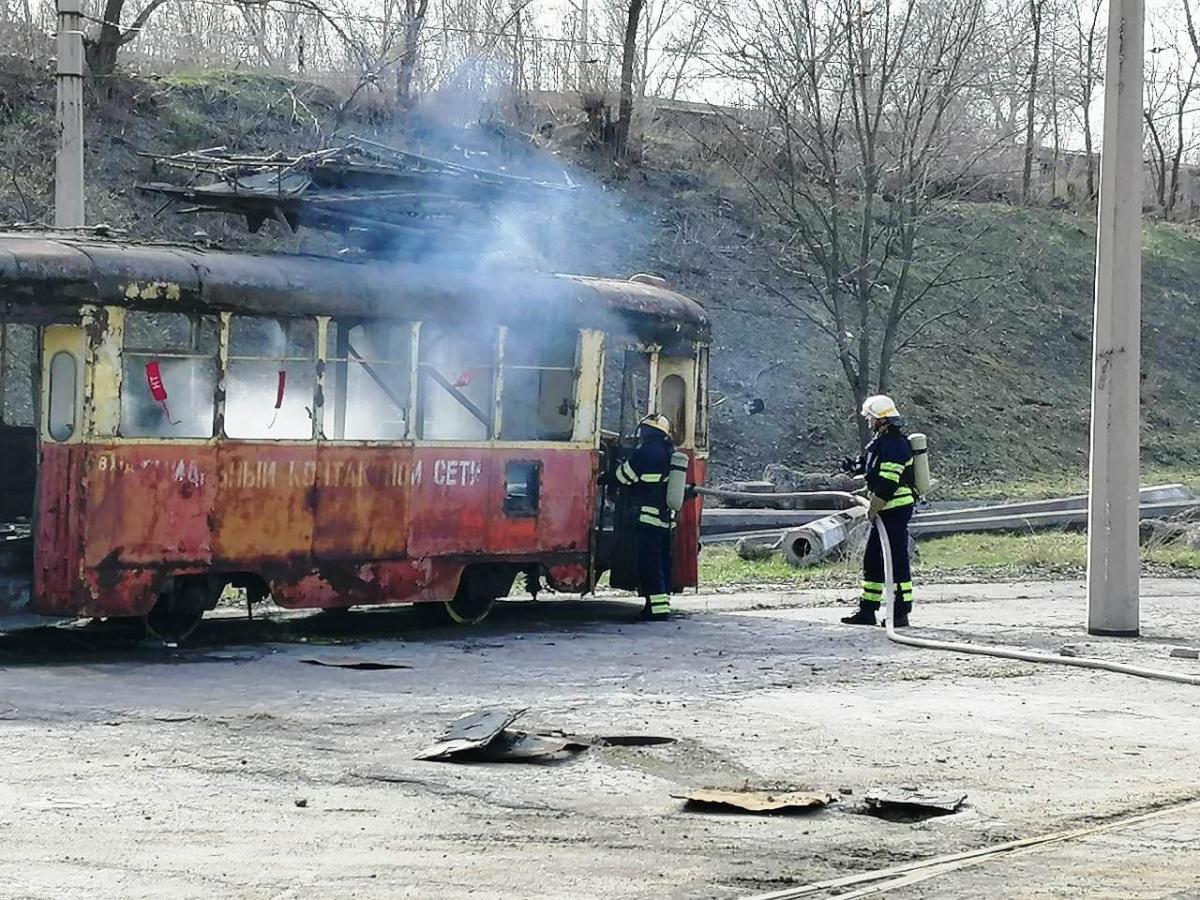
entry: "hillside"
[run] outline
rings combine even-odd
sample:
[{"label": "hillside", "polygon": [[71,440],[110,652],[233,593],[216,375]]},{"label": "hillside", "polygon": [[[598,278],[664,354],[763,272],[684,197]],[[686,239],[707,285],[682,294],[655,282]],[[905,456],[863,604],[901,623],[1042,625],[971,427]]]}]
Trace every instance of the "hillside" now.
[{"label": "hillside", "polygon": [[[714,463],[719,476],[754,476],[770,461],[825,469],[853,447],[853,421],[839,371],[825,339],[793,311],[783,310],[772,289],[799,293],[772,262],[774,246],[736,186],[673,142],[650,143],[643,165],[617,180],[563,140],[558,145],[560,160],[585,187],[576,206],[521,226],[537,247],[530,264],[588,274],[622,275],[653,271],[704,303],[714,318],[713,393],[721,402],[713,412]],[[938,471],[948,485],[978,485],[1081,472],[1086,459],[1094,223],[1071,213],[963,203],[929,226],[928,239],[952,247],[987,224],[988,235],[969,251],[1006,277],[995,292],[899,367],[895,390],[912,423],[932,435]],[[105,98],[90,97],[88,116],[88,220],[116,225],[136,237],[191,237],[197,228],[228,246],[323,249],[324,237],[269,229],[250,237],[239,223],[156,214],[159,201],[134,190],[135,182],[157,177],[139,151],[166,153],[220,144],[250,152],[318,147],[333,130],[413,143],[435,153],[462,154],[474,147],[476,164],[503,164],[511,170],[550,164],[501,129],[479,128],[453,142],[439,123],[424,121],[402,136],[385,122],[345,115],[336,123],[338,99],[322,88],[265,77],[215,73],[202,76],[113,81]],[[1152,224],[1145,229],[1143,443],[1147,466],[1184,469],[1200,465],[1200,439],[1194,427],[1200,360],[1192,349],[1200,280],[1200,240],[1181,228]],[[53,151],[53,88],[46,72],[13,62],[0,71],[0,221],[46,221],[49,212]],[[742,404],[755,396],[765,400],[766,413],[748,417]]]}]

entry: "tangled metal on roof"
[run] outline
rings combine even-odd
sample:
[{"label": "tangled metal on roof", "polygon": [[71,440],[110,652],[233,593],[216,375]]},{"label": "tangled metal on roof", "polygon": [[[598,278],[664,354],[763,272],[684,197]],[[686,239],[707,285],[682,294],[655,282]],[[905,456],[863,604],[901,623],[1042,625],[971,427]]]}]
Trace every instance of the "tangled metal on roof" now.
[{"label": "tangled metal on roof", "polygon": [[469,242],[474,234],[484,234],[501,211],[509,212],[516,203],[533,211],[550,196],[577,189],[565,173],[563,183],[546,182],[452,163],[356,137],[348,137],[343,145],[291,156],[278,152],[263,156],[234,154],[221,147],[164,156],[144,153],[156,166],[191,172],[188,185],[157,182],[138,185],[140,189],[167,197],[167,206],[178,205],[187,213],[216,212],[244,217],[250,232],[257,232],[267,220],[279,221],[294,232],[303,226],[348,236],[372,249],[380,249],[450,237]]}]

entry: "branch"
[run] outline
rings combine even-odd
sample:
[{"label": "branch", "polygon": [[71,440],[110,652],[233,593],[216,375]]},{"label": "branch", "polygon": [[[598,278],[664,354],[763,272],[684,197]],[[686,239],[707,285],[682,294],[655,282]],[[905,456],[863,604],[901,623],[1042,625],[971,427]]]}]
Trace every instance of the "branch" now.
[{"label": "branch", "polygon": [[133,21],[128,29],[121,33],[119,42],[122,46],[136,39],[147,23],[152,14],[169,0],[150,0]]}]

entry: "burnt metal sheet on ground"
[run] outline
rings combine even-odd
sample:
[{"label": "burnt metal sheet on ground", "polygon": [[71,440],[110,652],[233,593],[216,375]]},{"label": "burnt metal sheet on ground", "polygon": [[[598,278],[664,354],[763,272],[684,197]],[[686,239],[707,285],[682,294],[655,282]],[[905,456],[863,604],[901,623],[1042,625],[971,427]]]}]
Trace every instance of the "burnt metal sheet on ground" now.
[{"label": "burnt metal sheet on ground", "polygon": [[322,667],[362,671],[405,670],[414,668],[410,665],[405,663],[379,660],[369,660],[351,657],[343,658],[313,658],[299,660],[303,664]]},{"label": "burnt metal sheet on ground", "polygon": [[686,801],[685,808],[696,811],[723,812],[745,812],[757,814],[793,814],[810,812],[823,808],[837,800],[833,794],[821,791],[794,790],[784,791],[745,789],[700,788],[683,795],[671,795]]},{"label": "burnt metal sheet on ground", "polygon": [[867,812],[878,817],[909,821],[953,814],[959,810],[967,797],[966,792],[928,792],[906,788],[891,790],[875,790],[865,795],[864,801]]},{"label": "burnt metal sheet on ground", "polygon": [[441,760],[486,746],[528,710],[525,709],[487,708],[460,717],[451,723],[437,743],[421,751],[415,758],[419,760]]}]

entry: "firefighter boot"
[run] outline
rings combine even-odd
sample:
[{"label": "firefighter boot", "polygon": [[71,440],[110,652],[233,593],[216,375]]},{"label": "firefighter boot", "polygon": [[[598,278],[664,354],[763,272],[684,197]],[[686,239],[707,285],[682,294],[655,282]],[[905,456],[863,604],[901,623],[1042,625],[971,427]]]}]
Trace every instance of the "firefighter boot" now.
[{"label": "firefighter boot", "polygon": [[864,601],[860,601],[857,612],[841,619],[842,624],[857,625],[876,625],[876,614],[878,607],[878,603],[871,603]]},{"label": "firefighter boot", "polygon": [[895,603],[894,627],[905,627],[909,626],[909,615],[913,606],[911,601],[899,601]]},{"label": "firefighter boot", "polygon": [[653,621],[668,619],[671,611],[670,606],[670,599],[669,595],[664,594],[662,595],[654,595],[648,598],[641,614],[642,619]]}]

